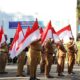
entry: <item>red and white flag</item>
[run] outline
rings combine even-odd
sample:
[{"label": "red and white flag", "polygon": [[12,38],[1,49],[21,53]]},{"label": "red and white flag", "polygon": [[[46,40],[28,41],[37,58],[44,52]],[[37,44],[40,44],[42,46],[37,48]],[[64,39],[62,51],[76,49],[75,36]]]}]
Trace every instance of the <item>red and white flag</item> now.
[{"label": "red and white flag", "polygon": [[[30,41],[30,36],[29,38],[30,32],[30,27],[28,27],[24,36],[24,38],[19,44],[17,50],[17,55],[19,55],[19,53],[25,49],[31,42]],[[27,37],[28,37],[28,38],[27,39]]]},{"label": "red and white flag", "polygon": [[53,38],[55,43],[58,43],[56,42],[60,41],[59,37],[53,27],[52,28]]},{"label": "red and white flag", "polygon": [[27,47],[34,41],[38,39],[40,34],[38,23],[38,21],[36,20],[33,25],[31,30],[28,26],[28,28],[23,40],[22,40],[17,49],[17,53],[19,53],[17,55]]},{"label": "red and white flag", "polygon": [[63,40],[64,43],[67,43],[70,37],[73,37],[71,29],[71,26],[69,25],[61,29],[57,32],[58,37],[59,35],[60,40]]},{"label": "red and white flag", "polygon": [[40,37],[42,37],[43,31],[42,26],[40,29],[39,27],[40,33]]},{"label": "red and white flag", "polygon": [[38,29],[40,29],[40,34],[44,33],[43,32],[43,31],[42,27]]},{"label": "red and white flag", "polygon": [[42,34],[42,39],[41,37],[42,42],[42,46],[46,40],[50,38],[53,38],[52,28],[51,21],[47,24],[49,25],[45,28],[43,33]]},{"label": "red and white flag", "polygon": [[10,56],[12,59],[17,55],[17,51],[16,50],[19,44],[23,39],[24,37],[21,25],[22,24],[18,23],[18,27],[17,27],[15,35],[13,40],[10,46],[9,50]]},{"label": "red and white flag", "polygon": [[33,36],[31,38],[31,42],[32,42],[40,38],[39,34],[40,35],[39,25],[37,19],[36,20],[33,25],[32,27],[30,36]]},{"label": "red and white flag", "polygon": [[2,43],[6,42],[4,32],[3,27],[1,27],[0,30],[0,47]]}]

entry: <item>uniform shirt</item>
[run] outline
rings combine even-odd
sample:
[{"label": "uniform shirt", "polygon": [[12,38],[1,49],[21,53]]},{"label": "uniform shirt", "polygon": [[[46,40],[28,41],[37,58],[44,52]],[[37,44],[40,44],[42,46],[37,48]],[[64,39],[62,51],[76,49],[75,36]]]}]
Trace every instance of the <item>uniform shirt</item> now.
[{"label": "uniform shirt", "polygon": [[3,43],[1,46],[2,52],[7,53],[8,53],[8,47],[6,43]]},{"label": "uniform shirt", "polygon": [[74,43],[70,42],[67,44],[68,51],[72,53],[75,53]]},{"label": "uniform shirt", "polygon": [[66,52],[67,52],[63,44],[61,43],[62,44],[58,44],[58,54],[59,58],[61,56],[66,56]]},{"label": "uniform shirt", "polygon": [[53,53],[54,52],[53,43],[52,44],[51,40],[47,40],[44,47],[45,47],[45,52],[48,53]]},{"label": "uniform shirt", "polygon": [[30,47],[32,50],[41,51],[42,49],[41,44],[39,40],[36,41],[32,42],[34,43],[31,43]]}]

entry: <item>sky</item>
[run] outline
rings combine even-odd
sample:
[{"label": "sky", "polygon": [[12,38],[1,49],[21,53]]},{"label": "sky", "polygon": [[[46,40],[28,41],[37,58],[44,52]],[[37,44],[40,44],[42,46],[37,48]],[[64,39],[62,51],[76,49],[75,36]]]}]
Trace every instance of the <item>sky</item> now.
[{"label": "sky", "polygon": [[15,14],[20,12],[21,13],[25,15],[33,15],[36,19],[37,17],[39,21],[40,20],[44,21],[45,27],[49,21],[50,19],[52,22],[53,26],[57,27],[54,29],[58,30],[64,26],[68,24],[71,24],[72,28],[71,26],[73,34],[76,38],[76,31],[73,30],[76,29],[76,6],[77,0],[0,0],[0,11],[2,11],[10,14],[11,13]]}]

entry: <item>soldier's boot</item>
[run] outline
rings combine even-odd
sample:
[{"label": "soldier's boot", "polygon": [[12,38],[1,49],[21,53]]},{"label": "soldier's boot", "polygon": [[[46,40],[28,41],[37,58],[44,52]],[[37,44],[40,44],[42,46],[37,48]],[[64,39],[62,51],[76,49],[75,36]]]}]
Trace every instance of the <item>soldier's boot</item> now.
[{"label": "soldier's boot", "polygon": [[33,77],[31,77],[30,80],[40,80],[40,79]]},{"label": "soldier's boot", "polygon": [[39,80],[41,79],[35,78],[35,80]]},{"label": "soldier's boot", "polygon": [[28,80],[35,80],[35,78],[34,77],[30,77],[30,79]]},{"label": "soldier's boot", "polygon": [[55,78],[53,76],[49,75],[50,70],[51,66],[52,65],[45,65],[45,77],[48,78]]}]

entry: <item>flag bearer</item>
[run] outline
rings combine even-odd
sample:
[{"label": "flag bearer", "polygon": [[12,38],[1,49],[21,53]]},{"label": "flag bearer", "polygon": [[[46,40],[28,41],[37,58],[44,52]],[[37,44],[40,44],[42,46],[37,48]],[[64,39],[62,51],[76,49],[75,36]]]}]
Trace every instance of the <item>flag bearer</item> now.
[{"label": "flag bearer", "polygon": [[1,44],[0,49],[0,74],[3,74],[8,72],[5,72],[6,65],[8,58],[8,47],[6,43],[7,42],[5,42]]},{"label": "flag bearer", "polygon": [[45,77],[48,78],[52,78],[54,77],[50,75],[51,66],[53,63],[53,54],[54,50],[53,46],[54,42],[50,37],[45,43],[44,45],[45,49]]},{"label": "flag bearer", "polygon": [[69,74],[73,73],[73,67],[75,63],[75,57],[76,59],[75,55],[76,57],[76,51],[75,47],[74,38],[70,38],[70,42],[67,44],[68,52],[68,72]]},{"label": "flag bearer", "polygon": [[35,41],[30,44],[29,49],[29,51],[28,60],[29,58],[28,62],[29,60],[30,72],[30,80],[41,80],[37,78],[36,79],[36,74],[37,66],[40,62],[40,58],[41,48],[41,39],[39,39]]},{"label": "flag bearer", "polygon": [[66,53],[67,52],[62,42],[60,41],[57,46],[58,50],[57,55],[57,66],[58,76],[65,76],[61,73],[64,71],[64,65],[65,61]]}]

